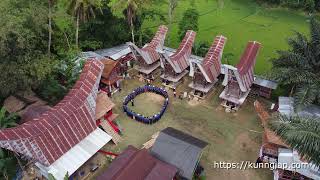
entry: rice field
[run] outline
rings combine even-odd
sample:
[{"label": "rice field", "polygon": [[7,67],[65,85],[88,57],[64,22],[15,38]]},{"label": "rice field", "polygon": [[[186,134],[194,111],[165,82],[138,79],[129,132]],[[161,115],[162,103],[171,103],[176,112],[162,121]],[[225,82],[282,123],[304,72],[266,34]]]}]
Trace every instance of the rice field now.
[{"label": "rice field", "polygon": [[[276,50],[287,50],[287,39],[294,34],[294,31],[297,31],[307,33],[308,27],[308,17],[305,13],[279,8],[268,8],[259,6],[255,1],[251,0],[198,0],[194,1],[194,5],[190,4],[190,0],[180,0],[178,6],[174,13],[174,24],[167,37],[166,45],[177,48],[179,44],[178,35],[178,23],[182,17],[184,11],[191,7],[195,7],[198,11],[200,15],[199,22],[199,31],[197,32],[196,41],[206,41],[211,43],[216,35],[222,34],[228,38],[224,53],[223,63],[232,64],[236,64],[239,60],[242,53],[248,41],[254,40],[262,43],[262,48],[258,57],[255,72],[258,74],[263,74],[269,71],[271,67],[270,59],[276,57]],[[155,32],[159,24],[166,23],[156,19],[147,21],[143,25],[144,28],[150,28]],[[167,16],[167,4],[156,5],[166,18]]]}]

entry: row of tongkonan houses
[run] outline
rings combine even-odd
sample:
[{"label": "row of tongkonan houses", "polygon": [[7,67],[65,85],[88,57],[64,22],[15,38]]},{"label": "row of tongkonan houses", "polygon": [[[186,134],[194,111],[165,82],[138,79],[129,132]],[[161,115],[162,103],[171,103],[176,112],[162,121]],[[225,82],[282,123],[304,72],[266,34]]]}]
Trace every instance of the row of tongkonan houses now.
[{"label": "row of tongkonan houses", "polygon": [[[107,143],[112,140],[116,143],[122,139],[117,134],[122,130],[113,122],[117,115],[112,113],[113,102],[108,101],[106,94],[110,96],[113,92],[121,89],[121,80],[128,75],[127,71],[134,59],[137,63],[136,69],[147,78],[161,66],[161,77],[165,85],[175,89],[179,84],[185,75],[189,74],[194,79],[189,86],[195,92],[208,93],[220,77],[224,75],[223,82],[225,89],[220,96],[225,101],[228,107],[230,103],[237,107],[242,104],[255,84],[258,88],[258,95],[270,97],[271,90],[277,88],[274,82],[255,77],[253,71],[258,52],[260,48],[260,43],[253,41],[249,42],[240,60],[239,64],[235,67],[221,64],[222,52],[227,39],[222,36],[217,36],[204,59],[190,54],[196,33],[189,30],[177,50],[169,48],[163,46],[167,29],[164,25],[160,27],[153,40],[142,48],[138,48],[132,43],[98,51],[83,53],[83,58],[88,59],[82,71],[79,79],[74,86],[61,102],[28,121],[14,128],[5,129],[0,131],[0,147],[10,150],[35,163],[44,178],[51,174],[59,180],[68,172],[71,177],[89,159]],[[161,179],[168,179],[179,178],[192,179],[193,175],[196,170],[201,155],[202,149],[206,146],[205,142],[170,128],[163,131],[150,151],[138,150],[133,147],[128,147],[123,156],[119,155],[113,164],[108,170],[110,174],[114,173],[113,179],[121,179],[134,171],[142,174],[135,179],[148,176],[153,180],[157,176]],[[176,141],[172,144],[180,144],[181,151],[174,154],[169,145],[164,142]],[[161,170],[168,170],[169,177],[161,177]],[[195,150],[187,154],[182,153],[190,149],[186,147],[194,147]],[[136,168],[145,166],[144,162],[148,162],[151,165],[143,168]],[[142,169],[146,172],[138,172]],[[193,152],[195,156],[190,156]],[[104,98],[105,100],[97,102]]]},{"label": "row of tongkonan houses", "polygon": [[[111,140],[116,144],[121,141],[120,133],[121,129],[115,121],[118,115],[113,113],[113,107],[116,105],[111,101],[106,92],[99,90],[100,79],[104,69],[104,63],[96,60],[88,60],[85,64],[79,79],[63,100],[53,107],[46,106],[45,104],[36,102],[31,104],[24,108],[20,108],[14,107],[12,102],[19,101],[14,97],[10,97],[5,101],[5,105],[11,113],[18,112],[23,119],[19,125],[13,128],[4,129],[0,130],[0,147],[10,150],[29,162],[28,164],[34,164],[33,168],[37,172],[31,177],[26,178],[49,179],[51,174],[56,180],[63,180],[65,176],[68,172],[69,179],[85,179],[90,173],[98,168],[98,166],[93,159],[97,154],[97,152],[114,156],[117,156],[105,172],[98,177],[98,179],[127,180],[127,179],[136,180],[146,179],[153,180],[192,179],[195,173],[200,174],[201,170],[199,163],[203,150],[207,146],[206,142],[173,128],[169,127],[161,131],[150,149],[143,149],[139,150],[133,146],[129,146],[126,150],[119,155],[101,150]],[[89,172],[86,166],[90,166]],[[25,176],[30,176],[26,172]]]},{"label": "row of tongkonan houses", "polygon": [[184,38],[177,49],[168,48],[164,46],[165,38],[168,30],[166,26],[160,26],[151,42],[140,48],[133,43],[129,43],[106,49],[99,50],[94,52],[87,52],[83,53],[85,58],[93,58],[101,60],[106,66],[102,76],[102,85],[109,94],[121,89],[121,79],[127,75],[127,69],[135,63],[134,67],[145,79],[154,78],[160,68],[161,76],[164,86],[174,89],[182,82],[184,77],[188,75],[192,77],[192,81],[189,85],[192,95],[202,98],[213,89],[218,80],[222,78],[222,85],[226,87],[219,97],[223,100],[222,104],[226,107],[238,107],[243,104],[249,93],[265,97],[270,98],[272,90],[277,89],[277,83],[272,81],[261,78],[254,75],[254,69],[255,65],[261,45],[258,41],[249,41],[241,57],[239,63],[235,66],[227,65],[221,63],[224,47],[227,42],[227,38],[221,35],[216,36],[205,57],[201,57],[193,55],[191,53],[196,34],[194,31],[187,31]]}]

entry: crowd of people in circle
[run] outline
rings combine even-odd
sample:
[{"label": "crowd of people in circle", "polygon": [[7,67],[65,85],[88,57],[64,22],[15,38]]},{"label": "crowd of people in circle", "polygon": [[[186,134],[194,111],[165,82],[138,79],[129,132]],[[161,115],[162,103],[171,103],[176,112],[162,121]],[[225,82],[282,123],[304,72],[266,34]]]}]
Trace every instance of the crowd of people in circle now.
[{"label": "crowd of people in circle", "polygon": [[[161,88],[151,85],[147,85],[145,86],[136,88],[134,91],[127,96],[125,98],[123,105],[123,109],[129,117],[143,123],[148,124],[152,124],[156,122],[161,119],[162,116],[166,110],[167,107],[169,102],[169,97],[167,92],[165,89]],[[152,116],[147,117],[141,114],[135,112],[131,110],[128,106],[128,105],[131,101],[131,106],[134,106],[134,98],[139,95],[146,92],[150,92],[155,93],[164,97],[165,99],[164,103],[160,111],[156,114]]]}]

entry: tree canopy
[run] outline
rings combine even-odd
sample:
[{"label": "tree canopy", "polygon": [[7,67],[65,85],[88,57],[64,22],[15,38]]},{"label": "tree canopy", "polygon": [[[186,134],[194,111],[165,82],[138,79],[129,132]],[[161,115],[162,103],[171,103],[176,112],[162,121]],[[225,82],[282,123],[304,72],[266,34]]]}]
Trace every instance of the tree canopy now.
[{"label": "tree canopy", "polygon": [[188,30],[198,31],[198,24],[199,14],[197,10],[193,8],[189,9],[187,9],[184,13],[182,18],[180,22],[179,23],[179,29],[178,34],[181,41],[184,38],[185,34]]},{"label": "tree canopy", "polygon": [[301,156],[308,161],[320,166],[320,119],[313,117],[304,117],[294,116],[290,117],[284,116],[279,116],[276,121],[271,121],[270,125],[272,130],[274,130],[276,134],[280,136],[284,141],[290,145],[290,147],[298,151]]},{"label": "tree canopy", "polygon": [[25,0],[22,4],[22,0],[5,0],[0,3],[0,60],[0,69],[1,75],[0,82],[0,86],[5,88],[0,88],[0,96],[6,96],[22,89],[30,88],[46,77],[50,73],[52,65],[55,62],[49,60],[46,56],[46,52],[47,46],[46,47],[47,32],[46,28],[47,20],[47,10],[44,1],[36,0]]},{"label": "tree canopy", "polygon": [[291,49],[284,51],[278,51],[278,58],[272,60],[273,66],[272,72],[272,76],[283,85],[291,86],[291,91],[295,98],[295,104],[298,108],[314,103],[319,103],[320,91],[320,70],[320,23],[316,19],[312,18],[310,22],[310,38],[308,38],[304,35],[296,31],[296,35],[288,40],[288,43]]}]

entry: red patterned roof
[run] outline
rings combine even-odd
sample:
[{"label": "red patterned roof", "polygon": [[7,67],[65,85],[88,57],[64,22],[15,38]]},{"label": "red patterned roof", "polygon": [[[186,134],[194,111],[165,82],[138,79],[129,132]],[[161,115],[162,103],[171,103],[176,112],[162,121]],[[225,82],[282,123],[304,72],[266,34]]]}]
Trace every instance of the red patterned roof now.
[{"label": "red patterned roof", "polygon": [[173,64],[174,66],[173,68],[175,69],[176,73],[180,73],[188,67],[189,67],[189,59],[191,55],[192,49],[196,34],[196,32],[189,30],[188,30],[186,34],[179,47],[174,54],[170,56],[168,60],[172,62],[169,64]]},{"label": "red patterned roof", "polygon": [[221,58],[225,43],[226,43],[227,38],[221,35],[216,37],[213,43],[205,57],[203,61],[202,62],[202,66],[205,72],[211,81],[212,82],[214,82],[221,72]]},{"label": "red patterned roof", "polygon": [[256,62],[256,58],[258,54],[259,49],[261,48],[261,44],[259,42],[253,41],[248,42],[248,43],[244,53],[243,54],[240,60],[240,61],[236,67],[237,67],[242,82],[246,89],[249,89],[253,83],[254,81],[254,67]]},{"label": "red patterned roof", "polygon": [[103,68],[103,64],[99,61],[93,60],[89,60],[85,65],[79,79],[74,86],[61,102],[60,101],[57,105],[29,123],[22,124],[14,128],[5,129],[0,131],[0,147],[16,152],[23,155],[28,158],[33,159],[47,166],[51,164],[97,128],[94,121],[95,113],[95,103],[100,79]]},{"label": "red patterned roof", "polygon": [[145,61],[148,63],[146,64],[151,64],[155,62],[160,59],[159,55],[156,50],[158,49],[158,48],[162,50],[163,48],[164,42],[168,29],[166,26],[162,25],[158,28],[158,30],[151,42],[149,43],[144,47],[141,50],[145,52],[149,55],[149,58],[145,58]]}]

